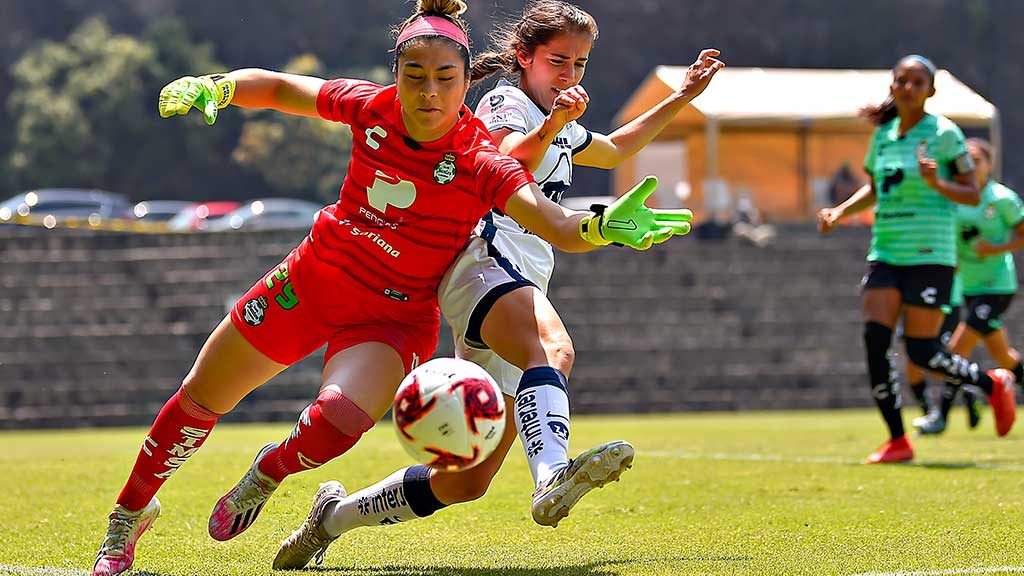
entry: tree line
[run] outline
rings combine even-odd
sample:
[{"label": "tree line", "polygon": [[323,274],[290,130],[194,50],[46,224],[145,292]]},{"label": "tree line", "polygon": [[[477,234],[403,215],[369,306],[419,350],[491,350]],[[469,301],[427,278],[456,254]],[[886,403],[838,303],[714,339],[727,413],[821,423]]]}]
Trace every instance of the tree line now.
[{"label": "tree line", "polygon": [[[389,82],[392,40],[387,29],[412,11],[411,1],[284,0],[203,2],[199,0],[11,0],[0,3],[0,125],[0,189],[9,193],[46,186],[98,187],[125,194],[134,199],[239,199],[274,195],[332,202],[343,177],[350,141],[344,127],[271,113],[234,110],[220,116],[215,127],[205,128],[200,117],[160,120],[154,107],[159,88],[176,77],[252,66],[329,76],[359,76]],[[1005,137],[1006,182],[1024,188],[1024,164],[1014,161],[1024,141],[1024,111],[1016,104],[1024,94],[1024,37],[1014,29],[1024,18],[1024,2],[1013,0],[862,0],[720,0],[711,4],[668,0],[582,0],[577,2],[595,16],[601,29],[584,83],[593,100],[583,121],[590,129],[609,131],[616,111],[657,64],[687,65],[702,47],[718,47],[729,65],[773,67],[888,68],[904,53],[923,52],[1000,107]],[[475,50],[483,50],[495,25],[516,16],[525,0],[470,1],[468,14]],[[607,173],[580,169],[572,193],[599,194],[608,192]],[[471,105],[480,92],[470,92]]]}]

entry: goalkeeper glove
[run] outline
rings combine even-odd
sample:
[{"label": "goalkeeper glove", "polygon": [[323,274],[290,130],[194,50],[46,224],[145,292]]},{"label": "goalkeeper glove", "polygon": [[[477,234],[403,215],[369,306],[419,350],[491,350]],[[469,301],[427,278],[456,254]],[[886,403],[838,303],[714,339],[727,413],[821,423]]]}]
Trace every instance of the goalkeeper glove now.
[{"label": "goalkeeper glove", "polygon": [[594,213],[583,218],[579,225],[580,236],[585,240],[597,246],[603,246],[613,243],[624,245],[640,250],[646,250],[654,244],[660,244],[675,235],[686,235],[691,229],[692,212],[686,209],[672,210],[651,209],[644,205],[647,198],[655,191],[658,181],[656,177],[648,176],[609,206],[596,205],[592,207]]},{"label": "goalkeeper glove", "polygon": [[221,74],[197,77],[185,76],[166,85],[161,91],[159,97],[159,110],[161,117],[166,118],[176,115],[186,115],[193,106],[201,111],[208,126],[215,123],[218,113],[218,109],[228,106],[233,98],[235,90],[235,81]]}]

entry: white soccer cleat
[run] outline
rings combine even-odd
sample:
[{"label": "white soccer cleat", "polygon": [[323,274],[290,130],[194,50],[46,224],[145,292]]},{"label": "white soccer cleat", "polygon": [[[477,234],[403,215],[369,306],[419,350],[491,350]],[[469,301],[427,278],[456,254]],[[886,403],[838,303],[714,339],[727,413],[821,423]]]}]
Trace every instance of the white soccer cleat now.
[{"label": "white soccer cleat", "polygon": [[133,564],[136,544],[141,535],[150,527],[160,514],[161,506],[157,498],[153,497],[149,503],[141,510],[132,513],[119,505],[115,507],[108,517],[109,521],[107,533],[99,551],[92,572],[93,576],[113,576],[129,570]]},{"label": "white soccer cleat", "polygon": [[623,472],[631,467],[635,452],[633,446],[625,441],[613,441],[595,447],[582,453],[576,458],[570,461],[568,466],[558,471],[540,485],[533,495],[532,514],[534,520],[541,525],[556,527],[560,520],[568,516],[571,509],[585,494],[595,488],[599,488],[611,481],[617,481]]},{"label": "white soccer cleat", "polygon": [[234,538],[249,528],[255,521],[267,501],[278,486],[277,482],[260,471],[258,465],[266,454],[277,447],[277,443],[269,443],[260,450],[250,468],[234,488],[219,500],[211,513],[208,527],[210,536],[219,541],[224,541]]},{"label": "white soccer cleat", "polygon": [[286,539],[282,543],[273,563],[273,570],[300,569],[306,566],[315,557],[317,566],[322,564],[328,547],[337,537],[329,536],[323,526],[324,516],[329,506],[345,498],[347,494],[342,485],[336,481],[330,481],[322,484],[314,497],[311,510],[303,524]]},{"label": "white soccer cleat", "polygon": [[947,426],[946,418],[944,417],[939,409],[934,409],[925,416],[917,417],[912,420],[912,425],[918,430],[921,435],[935,435],[942,434],[945,430]]}]

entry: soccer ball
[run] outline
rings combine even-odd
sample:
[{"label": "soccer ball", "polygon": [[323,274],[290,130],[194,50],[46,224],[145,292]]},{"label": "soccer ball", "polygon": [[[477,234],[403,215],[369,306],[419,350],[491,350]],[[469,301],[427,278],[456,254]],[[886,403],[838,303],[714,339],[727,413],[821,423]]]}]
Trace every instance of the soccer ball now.
[{"label": "soccer ball", "polygon": [[438,358],[427,362],[410,372],[399,387],[394,404],[393,413],[400,444],[415,460],[438,470],[450,472],[471,468],[486,459],[498,445],[505,429],[505,402],[499,387],[486,371],[471,362],[453,358]]}]

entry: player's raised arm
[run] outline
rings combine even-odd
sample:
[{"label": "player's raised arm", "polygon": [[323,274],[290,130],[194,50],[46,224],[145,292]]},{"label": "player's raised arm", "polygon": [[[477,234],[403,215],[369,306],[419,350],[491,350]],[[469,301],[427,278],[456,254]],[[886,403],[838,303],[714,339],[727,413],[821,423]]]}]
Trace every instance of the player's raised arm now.
[{"label": "player's raised arm", "polygon": [[518,160],[533,173],[538,169],[555,138],[567,124],[580,118],[586,110],[590,98],[582,86],[576,85],[560,92],[555,99],[551,111],[540,125],[526,133],[504,128],[500,128],[492,131],[492,136],[502,152]]},{"label": "player's raised arm", "polygon": [[614,243],[628,246],[638,250],[645,250],[655,244],[664,242],[675,235],[686,235],[691,229],[692,212],[688,210],[661,210],[648,208],[644,203],[657,187],[657,178],[650,175],[608,207],[598,206],[595,212],[581,212],[568,209],[546,198],[535,182],[521,187],[506,203],[505,212],[521,225],[563,251],[570,252],[586,252],[598,247]]},{"label": "player's raised arm", "polygon": [[640,116],[608,135],[594,133],[592,143],[572,158],[574,164],[605,169],[614,168],[646,146],[672,121],[685,106],[704,91],[716,73],[726,66],[718,57],[721,53],[717,50],[709,48],[701,51],[694,63],[689,66],[680,89],[670,95]]},{"label": "player's raised arm", "polygon": [[317,96],[325,81],[320,78],[252,68],[238,70],[223,74],[216,74],[197,77],[187,76],[171,82],[161,90],[159,98],[159,112],[163,118],[186,114],[193,108],[199,109],[203,114],[207,124],[211,125],[216,121],[218,110],[231,104],[245,108],[268,108],[291,114],[313,117],[318,117],[316,102]]}]

